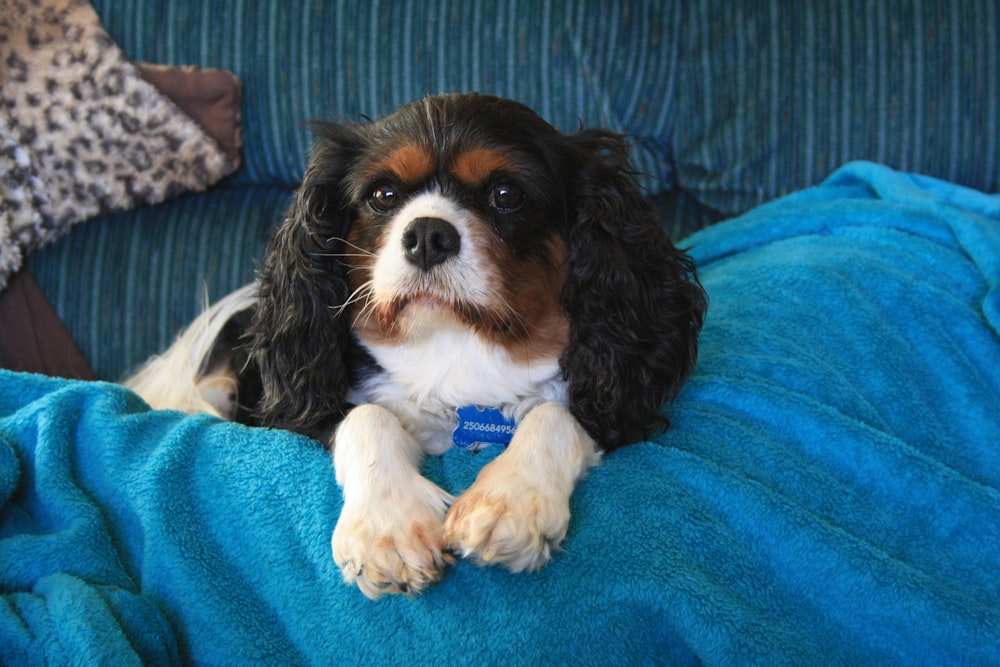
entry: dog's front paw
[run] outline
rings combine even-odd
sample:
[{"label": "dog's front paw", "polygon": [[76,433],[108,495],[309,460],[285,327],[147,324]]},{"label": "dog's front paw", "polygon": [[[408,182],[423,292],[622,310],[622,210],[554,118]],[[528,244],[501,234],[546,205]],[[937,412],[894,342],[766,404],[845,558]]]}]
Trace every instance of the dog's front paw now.
[{"label": "dog's front paw", "polygon": [[415,594],[438,580],[447,566],[454,560],[447,551],[442,526],[443,517],[451,497],[427,481],[428,490],[421,497],[379,498],[345,505],[332,536],[332,547],[334,559],[348,584],[356,584],[367,597],[375,599],[384,593]]},{"label": "dog's front paw", "polygon": [[[536,570],[545,565],[566,534],[570,516],[568,496],[551,489],[544,489],[505,471],[500,461],[495,461],[485,468],[476,483],[456,500],[449,511],[445,521],[445,537],[451,549],[462,556],[483,564],[502,564],[515,572]],[[490,470],[490,466],[498,465],[496,469]]]}]

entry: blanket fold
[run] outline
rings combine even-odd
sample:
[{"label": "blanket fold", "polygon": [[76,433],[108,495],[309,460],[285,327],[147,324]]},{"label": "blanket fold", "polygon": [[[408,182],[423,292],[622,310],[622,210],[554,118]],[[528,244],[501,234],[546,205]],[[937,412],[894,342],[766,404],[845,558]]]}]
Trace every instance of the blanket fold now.
[{"label": "blanket fold", "polygon": [[[62,663],[66,657],[152,664],[439,664],[446,662],[513,664],[1000,664],[1000,238],[1000,198],[868,163],[852,163],[824,182],[700,233],[688,241],[710,299],[698,368],[670,410],[671,430],[613,453],[582,481],[570,504],[573,516],[564,548],[540,573],[518,574],[459,561],[440,583],[415,599],[393,598],[372,602],[342,582],[330,556],[330,536],[342,502],[328,455],[318,444],[294,434],[229,424],[209,417],[152,411],[122,387],[0,371],[0,663]],[[426,460],[424,474],[451,492],[460,493],[499,449],[454,451]]]}]

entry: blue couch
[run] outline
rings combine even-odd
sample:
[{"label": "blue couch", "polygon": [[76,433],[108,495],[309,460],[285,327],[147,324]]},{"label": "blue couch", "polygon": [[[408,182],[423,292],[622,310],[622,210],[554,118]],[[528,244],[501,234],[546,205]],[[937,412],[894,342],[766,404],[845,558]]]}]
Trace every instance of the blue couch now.
[{"label": "blue couch", "polygon": [[[327,452],[305,437],[153,410],[120,386],[0,371],[0,661],[5,663],[402,664],[997,664],[1000,659],[1000,197],[1000,87],[999,11],[994,2],[865,3],[597,2],[341,2],[93,0],[107,31],[133,60],[222,68],[243,81],[243,162],[238,172],[210,190],[85,222],[60,241],[29,256],[29,267],[100,379],[113,381],[168,341],[201,308],[203,285],[214,299],[251,278],[269,229],[279,222],[309,154],[308,118],[376,116],[427,92],[475,89],[522,100],[562,129],[601,125],[632,135],[635,164],[669,231],[694,256],[710,300],[698,368],[670,410],[672,429],[612,454],[579,485],[564,550],[540,573],[521,575],[461,562],[423,596],[370,601],[340,581],[328,545],[341,500]],[[427,461],[425,474],[452,492],[464,490],[495,451],[454,451]]]}]

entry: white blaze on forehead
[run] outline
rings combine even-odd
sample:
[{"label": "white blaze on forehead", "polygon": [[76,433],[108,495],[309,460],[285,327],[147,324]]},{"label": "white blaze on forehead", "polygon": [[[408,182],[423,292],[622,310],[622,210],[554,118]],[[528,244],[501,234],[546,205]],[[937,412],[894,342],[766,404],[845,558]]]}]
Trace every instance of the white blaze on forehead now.
[{"label": "white blaze on forehead", "polygon": [[[449,300],[459,300],[488,306],[497,295],[491,284],[495,284],[498,270],[488,259],[484,235],[473,230],[479,223],[472,212],[436,191],[419,195],[411,200],[394,215],[385,239],[385,246],[380,252],[373,269],[372,284],[376,300],[389,299],[417,290],[433,292],[436,296]],[[457,255],[425,272],[407,261],[402,240],[404,232],[412,221],[421,217],[439,218],[453,225],[460,237],[460,249]]]}]

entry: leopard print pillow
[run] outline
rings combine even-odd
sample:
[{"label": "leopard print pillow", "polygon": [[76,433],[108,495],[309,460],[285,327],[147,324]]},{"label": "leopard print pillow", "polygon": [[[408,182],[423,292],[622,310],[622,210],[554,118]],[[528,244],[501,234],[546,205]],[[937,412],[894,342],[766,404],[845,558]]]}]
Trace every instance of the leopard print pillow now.
[{"label": "leopard print pillow", "polygon": [[21,266],[24,254],[61,236],[76,222],[112,211],[160,201],[188,190],[201,190],[235,170],[239,162],[226,156],[204,131],[142,77],[102,27],[97,14],[87,0],[1,0],[0,5],[0,290],[6,285],[7,278]]}]

